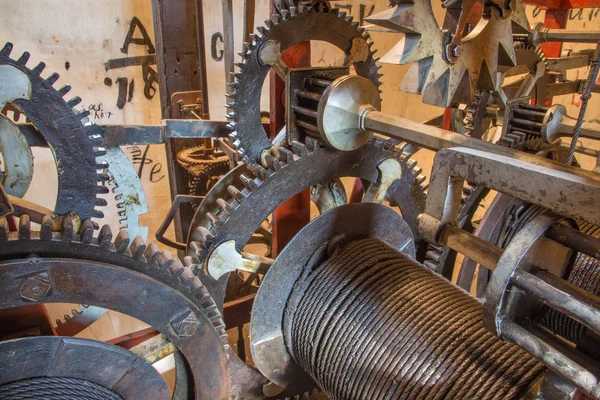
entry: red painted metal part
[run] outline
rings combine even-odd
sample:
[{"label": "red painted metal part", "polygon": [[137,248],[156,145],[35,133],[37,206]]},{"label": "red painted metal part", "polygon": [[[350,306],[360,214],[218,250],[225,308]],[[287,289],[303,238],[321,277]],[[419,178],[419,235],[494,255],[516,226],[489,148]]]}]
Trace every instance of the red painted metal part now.
[{"label": "red painted metal part", "polygon": [[[272,251],[272,257],[274,257],[282,250],[292,237],[310,221],[310,198],[309,191],[305,191],[290,199],[277,208],[272,217],[272,232],[273,236]],[[283,101],[284,95],[284,82],[276,75],[274,71],[271,71],[270,76],[270,137],[274,138],[283,127],[285,123],[285,113]],[[310,42],[302,42],[288,49],[282,53],[282,59],[289,68],[310,67]],[[271,1],[271,12],[276,11],[273,3]]]},{"label": "red painted metal part", "polygon": [[600,0],[524,0],[523,2],[528,5],[538,6],[539,7],[548,10],[561,10],[577,8],[595,8],[600,7]]}]

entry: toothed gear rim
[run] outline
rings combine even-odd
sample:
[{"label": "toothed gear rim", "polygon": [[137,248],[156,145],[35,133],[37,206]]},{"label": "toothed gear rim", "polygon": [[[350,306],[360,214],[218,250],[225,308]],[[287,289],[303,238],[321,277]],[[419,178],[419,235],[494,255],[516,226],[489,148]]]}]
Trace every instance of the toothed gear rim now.
[{"label": "toothed gear rim", "polygon": [[316,11],[307,6],[301,9],[293,7],[273,16],[272,20],[265,20],[266,27],[258,27],[259,35],[252,35],[253,41],[242,55],[242,63],[235,63],[239,70],[234,75],[233,92],[228,95],[230,103],[226,106],[230,111],[226,116],[231,121],[230,126],[234,131],[230,136],[236,149],[241,157],[248,156],[251,161],[257,162],[260,158],[262,150],[273,146],[263,129],[260,113],[260,98],[262,85],[271,67],[260,63],[258,54],[261,45],[268,40],[274,40],[280,43],[281,51],[303,41],[317,40],[331,43],[347,53],[351,50],[353,39],[361,39],[366,41],[369,48],[367,61],[354,63],[357,75],[366,77],[378,86],[381,75],[378,70],[382,67],[376,65],[377,58],[373,56],[375,52],[370,50],[372,43],[369,39],[369,34],[349,17],[335,9],[328,11]]},{"label": "toothed gear rim", "polygon": [[[307,137],[307,145],[297,142],[292,143],[293,152],[286,149],[280,149],[281,161],[271,157],[266,160],[270,163],[270,168],[266,169],[255,163],[248,163],[247,168],[254,173],[247,175],[242,173],[236,182],[240,182],[246,187],[236,187],[231,185],[227,188],[230,197],[217,199],[219,210],[214,214],[210,212],[203,218],[194,219],[199,224],[191,226],[187,253],[203,262],[214,248],[227,241],[234,239],[238,252],[243,248],[260,225],[279,205],[294,195],[317,184],[341,177],[356,177],[371,182],[377,182],[379,174],[377,167],[384,159],[395,158],[399,160],[402,170],[402,177],[393,183],[387,191],[390,200],[397,204],[416,238],[417,237],[416,218],[424,209],[426,188],[422,184],[425,179],[415,162],[389,141],[372,138],[368,144],[354,151],[340,152],[325,147],[314,139]],[[203,269],[200,273],[205,285],[218,305],[222,307],[228,275],[222,276],[218,281],[209,276]],[[208,230],[201,225],[202,220],[211,222]],[[201,205],[200,209],[212,209]],[[214,197],[209,193],[207,197]]]},{"label": "toothed gear rim", "polygon": [[[28,222],[29,218],[25,215],[21,219],[18,232],[8,232],[5,221],[0,218],[0,261],[5,261],[24,258],[31,256],[46,258],[63,258],[94,261],[106,263],[144,274],[180,292],[197,307],[201,310],[215,328],[224,345],[228,347],[227,336],[222,316],[215,303],[206,289],[192,271],[189,265],[184,265],[177,259],[172,258],[168,251],[162,251],[153,243],[146,245],[140,236],[131,241],[126,231],[120,231],[113,242],[113,234],[107,225],[103,226],[95,237],[92,221],[83,222],[79,234],[74,231],[70,217],[65,218],[61,232],[53,232],[49,220],[42,223],[41,231],[32,231]],[[79,303],[88,304],[84,301]]]},{"label": "toothed gear rim", "polygon": [[106,194],[108,189],[97,184],[108,180],[107,176],[96,171],[108,167],[105,165],[97,165],[96,157],[104,156],[105,152],[100,146],[100,137],[91,133],[81,121],[89,115],[88,111],[77,112],[74,108],[82,101],[78,96],[66,101],[62,98],[72,89],[68,84],[57,90],[53,86],[60,76],[55,73],[44,79],[40,76],[46,65],[42,62],[30,70],[26,65],[30,55],[25,51],[18,60],[10,59],[13,43],[6,43],[0,54],[0,65],[11,65],[27,75],[31,83],[32,91],[30,100],[17,99],[13,102],[35,126],[51,147],[56,160],[58,177],[58,194],[54,212],[58,215],[65,215],[73,211],[83,220],[94,217],[102,219],[103,213],[94,207],[99,206],[106,206],[106,201],[96,196],[101,193]]},{"label": "toothed gear rim", "polygon": [[0,262],[0,310],[24,305],[54,303],[77,303],[88,302],[98,306],[111,309],[129,315],[154,327],[176,346],[186,360],[194,387],[194,399],[226,399],[229,394],[229,376],[227,355],[218,335],[211,324],[201,311],[180,292],[146,275],[127,269],[96,261],[59,258],[33,258],[5,261]]}]

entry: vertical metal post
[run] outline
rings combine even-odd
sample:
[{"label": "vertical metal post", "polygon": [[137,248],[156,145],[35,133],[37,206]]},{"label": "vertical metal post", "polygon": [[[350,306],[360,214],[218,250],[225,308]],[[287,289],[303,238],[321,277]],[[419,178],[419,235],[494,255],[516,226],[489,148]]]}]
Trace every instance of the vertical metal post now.
[{"label": "vertical metal post", "polygon": [[196,28],[198,51],[198,70],[200,89],[202,92],[202,119],[210,119],[209,99],[208,92],[207,74],[206,67],[205,37],[204,34],[203,7],[202,0],[196,0]]},{"label": "vertical metal post", "polygon": [[[308,190],[295,196],[284,203],[273,213],[272,223],[273,231],[272,256],[275,257],[285,246],[292,237],[310,221],[310,195]],[[270,136],[272,140],[284,126],[285,122],[285,111],[283,102],[284,92],[284,83],[273,70],[270,73]],[[292,47],[283,52],[282,57],[283,60],[289,68],[294,68],[309,67],[311,62],[310,51],[310,42],[303,42]],[[270,13],[277,12],[273,1],[271,3]]]},{"label": "vertical metal post", "polygon": [[[184,0],[177,2],[162,0],[152,0],[153,19],[155,35],[159,90],[162,118],[173,118],[171,99],[172,93],[190,91],[200,89],[200,81],[196,76],[198,65],[200,61],[198,53],[196,13],[196,0]],[[188,181],[187,172],[176,162],[176,155],[183,147],[198,144],[193,141],[167,140],[165,144],[171,199],[173,200],[177,194],[188,192]],[[185,242],[189,228],[187,224],[193,216],[193,210],[191,205],[183,205],[174,220],[175,234],[177,242]],[[184,255],[181,251],[180,256]]]},{"label": "vertical metal post", "polygon": [[254,20],[256,8],[255,0],[244,0],[244,16],[243,35],[244,35],[243,42],[250,42],[250,36],[254,31]]},{"label": "vertical metal post", "polygon": [[[232,0],[222,0],[223,29],[224,39],[224,58],[223,58],[225,69],[225,80],[226,84],[229,84],[233,82],[233,78],[231,74],[234,72],[233,66],[234,54],[234,40],[233,17],[233,13]],[[227,85],[226,89],[227,94],[231,92],[231,86]]]}]

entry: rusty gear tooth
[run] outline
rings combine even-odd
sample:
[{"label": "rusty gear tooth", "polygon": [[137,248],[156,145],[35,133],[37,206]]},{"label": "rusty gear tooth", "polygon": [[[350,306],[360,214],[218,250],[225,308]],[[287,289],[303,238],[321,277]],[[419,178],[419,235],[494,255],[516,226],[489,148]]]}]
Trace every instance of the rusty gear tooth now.
[{"label": "rusty gear tooth", "polygon": [[156,244],[155,243],[151,243],[146,246],[146,248],[144,252],[144,257],[147,261],[148,264],[154,264],[157,260],[160,255],[160,250]]},{"label": "rusty gear tooth", "polygon": [[77,96],[71,99],[72,100],[67,101],[67,104],[72,108],[73,108],[81,103],[82,99],[79,97]]},{"label": "rusty gear tooth", "polygon": [[213,225],[213,229],[218,229],[219,226],[223,224],[223,222],[220,217],[210,212],[209,211],[206,215],[208,219],[212,224]]},{"label": "rusty gear tooth", "polygon": [[218,198],[216,202],[223,213],[224,212],[226,215],[230,215],[231,209],[232,211],[232,206],[225,200],[221,198]]},{"label": "rusty gear tooth", "polygon": [[91,243],[93,238],[94,230],[94,223],[90,220],[85,220],[82,224],[80,230],[80,239],[81,243],[86,244],[86,245]]},{"label": "rusty gear tooth", "polygon": [[173,259],[173,262],[168,263],[165,268],[166,272],[171,276],[177,278],[183,273],[183,268],[184,270],[183,264],[177,259]]},{"label": "rusty gear tooth", "polygon": [[141,260],[143,256],[146,249],[146,245],[144,241],[141,237],[137,236],[130,245],[126,253],[131,256],[134,260]]},{"label": "rusty gear tooth", "polygon": [[40,232],[40,239],[44,241],[48,241],[52,240],[53,236],[52,227],[52,216],[50,215],[44,215],[42,219],[42,222]]},{"label": "rusty gear tooth", "polygon": [[258,186],[255,181],[246,175],[245,174],[241,174],[240,177],[240,179],[242,183],[247,189],[252,190],[256,190],[256,189]]},{"label": "rusty gear tooth", "polygon": [[73,240],[74,232],[74,226],[72,218],[69,216],[65,216],[63,219],[62,224],[61,235],[62,241],[68,243],[72,241]]},{"label": "rusty gear tooth", "polygon": [[213,235],[212,234],[207,228],[203,227],[199,227],[198,229],[200,233],[202,238],[204,239],[205,243],[210,241],[213,239]]},{"label": "rusty gear tooth", "polygon": [[264,19],[264,24],[267,30],[268,30],[272,29],[273,25],[273,23],[270,19],[266,19],[265,21]]},{"label": "rusty gear tooth", "polygon": [[113,236],[111,229],[109,225],[103,225],[99,232],[97,240],[99,246],[104,248],[108,247],[111,243]]},{"label": "rusty gear tooth", "polygon": [[268,175],[268,173],[266,169],[259,164],[251,161],[246,157],[245,156],[244,161],[252,173],[254,173],[258,178],[265,180]]},{"label": "rusty gear tooth", "polygon": [[265,161],[266,161],[270,169],[274,171],[274,172],[278,171],[281,167],[280,161],[276,158],[269,154],[268,153],[265,157]]},{"label": "rusty gear tooth", "polygon": [[13,48],[13,44],[10,42],[6,42],[4,46],[0,52],[0,54],[4,55],[8,57],[11,53]]},{"label": "rusty gear tooth", "polygon": [[308,155],[308,150],[305,144],[302,143],[297,141],[293,141],[292,144],[292,148],[293,154],[294,154],[300,157],[304,157],[304,156]]},{"label": "rusty gear tooth", "polygon": [[227,188],[227,190],[232,197],[237,201],[241,203],[246,197],[243,193],[243,192],[238,190],[235,186],[231,185],[230,184]]},{"label": "rusty gear tooth", "polygon": [[293,163],[294,161],[293,152],[286,148],[281,147],[281,148],[277,149],[279,150],[280,159],[288,165]]},{"label": "rusty gear tooth", "polygon": [[52,73],[46,80],[46,81],[49,85],[53,85],[59,78],[60,77],[58,73]]},{"label": "rusty gear tooth", "polygon": [[40,62],[35,68],[31,70],[32,74],[39,76],[43,71],[45,69],[46,65],[44,62]]},{"label": "rusty gear tooth", "polygon": [[20,240],[29,240],[31,237],[31,228],[30,219],[29,215],[25,214],[20,217],[19,224],[18,236]]},{"label": "rusty gear tooth", "polygon": [[164,250],[162,251],[161,251],[157,259],[158,268],[162,270],[163,270],[167,269],[169,264],[173,262],[173,258],[169,252],[170,251]]},{"label": "rusty gear tooth", "polygon": [[129,235],[126,230],[121,230],[117,235],[117,236],[114,241],[115,249],[118,253],[125,253],[125,252],[129,246],[131,240],[130,239]]},{"label": "rusty gear tooth", "polygon": [[71,88],[71,86],[67,84],[63,86],[58,90],[59,95],[62,97],[63,97],[70,92]]}]

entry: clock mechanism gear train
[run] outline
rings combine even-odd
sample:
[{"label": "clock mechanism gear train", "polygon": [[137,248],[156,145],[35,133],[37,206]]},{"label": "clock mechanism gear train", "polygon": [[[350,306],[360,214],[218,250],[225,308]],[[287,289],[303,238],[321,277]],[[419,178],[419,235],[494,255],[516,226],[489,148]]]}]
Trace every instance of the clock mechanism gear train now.
[{"label": "clock mechanism gear train", "polygon": [[[600,125],[583,120],[600,66],[600,32],[574,33],[529,26],[522,1],[445,0],[443,24],[437,24],[432,1],[402,0],[366,18],[363,27],[328,1],[275,1],[272,16],[244,45],[227,90],[227,138],[224,134],[189,136],[204,141],[178,149],[174,162],[185,171],[189,193],[175,199],[167,225],[182,201],[193,202],[193,217],[179,223],[189,229],[181,243],[163,239],[164,225],[155,236],[164,243],[177,245],[178,255],[147,242],[147,229],[138,224],[147,207],[140,179],[118,145],[128,144],[124,127],[116,144],[109,126],[94,125],[77,107],[81,99],[64,100],[71,86],[54,89],[58,73],[42,79],[44,64],[28,67],[29,52],[15,59],[9,42],[0,52],[0,184],[0,311],[53,303],[75,304],[73,312],[56,322],[55,335],[19,335],[0,340],[0,398],[5,399],[562,399],[600,398],[600,154],[594,147],[600,139]],[[415,122],[382,110],[382,64],[411,64],[398,89],[421,96],[424,103],[452,109],[452,130]],[[275,248],[274,213],[288,200],[308,190],[314,205],[311,219],[283,248]],[[98,320],[107,310],[122,312],[147,324],[149,329],[118,342],[84,339],[74,336]],[[50,148],[56,165],[58,193],[53,209],[27,200],[33,184],[34,147]],[[269,74],[284,81],[285,128],[269,135],[261,120],[261,89]],[[283,61],[296,44],[323,41],[343,52],[341,65],[296,68]],[[548,59],[538,45],[547,41],[594,43],[597,49]],[[578,119],[568,117],[565,105],[548,103],[551,97],[567,93],[580,94],[584,105]],[[400,40],[380,61],[369,31],[381,28]],[[171,387],[154,366],[172,354],[176,370]],[[159,129],[161,141],[169,140],[171,119],[156,127],[133,127],[138,130]],[[568,81],[566,70],[589,66],[587,78]],[[208,120],[185,120],[191,132],[201,132]],[[433,167],[427,172],[420,161],[425,151],[433,152]],[[118,232],[104,223],[102,214],[117,216]],[[116,208],[102,198],[107,195],[116,197]]]}]

